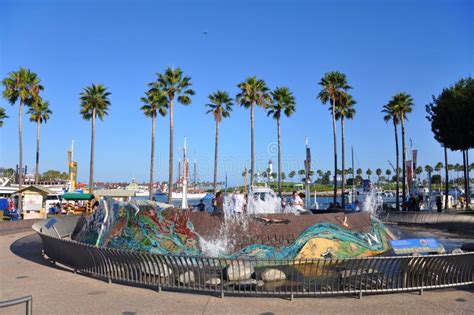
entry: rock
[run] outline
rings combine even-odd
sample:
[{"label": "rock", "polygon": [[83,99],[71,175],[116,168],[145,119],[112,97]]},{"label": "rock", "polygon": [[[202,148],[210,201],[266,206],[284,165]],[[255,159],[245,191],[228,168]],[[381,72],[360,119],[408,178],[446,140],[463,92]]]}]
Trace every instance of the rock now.
[{"label": "rock", "polygon": [[280,270],[276,269],[266,269],[261,273],[261,277],[263,281],[276,281],[285,280],[286,278],[286,276],[284,272]]},{"label": "rock", "polygon": [[227,279],[230,281],[239,281],[243,280],[250,279],[254,271],[254,267],[253,266],[250,262],[238,261],[233,261],[231,264],[226,267],[227,273]]},{"label": "rock", "polygon": [[195,281],[194,272],[192,271],[187,271],[180,275],[179,276],[179,282],[183,284],[187,284],[192,283]]},{"label": "rock", "polygon": [[145,272],[152,275],[162,277],[169,277],[172,273],[172,269],[168,267],[165,263],[159,262],[154,262],[149,261],[144,264],[145,266]]},{"label": "rock", "polygon": [[206,285],[217,286],[221,284],[221,279],[219,278],[214,277],[212,278],[211,278],[205,281],[205,283]]},{"label": "rock", "polygon": [[258,285],[258,281],[255,279],[245,279],[247,280],[242,280],[236,283],[235,282],[235,287],[241,288],[241,289],[245,288],[254,287]]}]

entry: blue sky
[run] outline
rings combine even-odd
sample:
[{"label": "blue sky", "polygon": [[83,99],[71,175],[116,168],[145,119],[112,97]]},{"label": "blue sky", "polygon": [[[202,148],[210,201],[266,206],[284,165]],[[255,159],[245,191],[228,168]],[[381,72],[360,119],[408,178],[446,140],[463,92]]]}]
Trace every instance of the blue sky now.
[{"label": "blue sky", "polygon": [[[472,75],[474,67],[474,2],[457,0],[435,1],[87,1],[0,1],[0,77],[24,65],[39,74],[45,87],[44,98],[49,100],[54,113],[51,119],[41,130],[42,143],[41,170],[54,169],[66,170],[66,150],[74,138],[80,180],[87,181],[90,140],[90,124],[79,116],[79,93],[89,83],[102,83],[110,89],[112,106],[108,117],[96,127],[96,180],[129,180],[133,175],[139,180],[147,180],[150,149],[150,122],[139,110],[139,99],[145,92],[147,83],[168,66],[178,66],[191,77],[196,94],[190,107],[177,105],[175,112],[175,147],[187,136],[191,158],[196,153],[201,179],[211,180],[214,142],[214,123],[211,115],[206,115],[204,106],[210,93],[218,89],[227,90],[232,96],[237,93],[236,84],[252,74],[264,79],[271,88],[284,85],[293,91],[297,100],[297,110],[293,117],[282,120],[282,140],[285,171],[303,168],[305,135],[309,137],[314,159],[313,169],[332,169],[332,131],[329,110],[315,98],[320,89],[317,84],[325,72],[336,70],[344,72],[353,88],[353,96],[358,101],[356,119],[347,123],[346,134],[347,151],[354,146],[356,168],[389,168],[387,160],[394,160],[393,128],[382,120],[381,108],[396,92],[405,91],[413,96],[416,106],[409,118],[407,136],[419,150],[420,165],[443,161],[443,152],[432,136],[423,106],[444,87],[465,76]],[[223,121],[220,132],[221,179],[227,169],[231,183],[241,181],[240,173],[244,165],[249,165],[250,153],[249,111],[236,106],[231,118]],[[0,166],[13,167],[18,160],[17,109],[1,99],[0,106],[5,107],[10,118],[0,130]],[[273,144],[276,140],[276,122],[265,115],[263,109],[256,109],[256,152],[261,170],[270,158],[276,160]],[[167,179],[168,136],[168,119],[160,118],[157,123],[157,179]],[[35,127],[24,115],[24,159],[30,168],[34,166]],[[449,153],[452,163],[461,162],[461,153]]]}]

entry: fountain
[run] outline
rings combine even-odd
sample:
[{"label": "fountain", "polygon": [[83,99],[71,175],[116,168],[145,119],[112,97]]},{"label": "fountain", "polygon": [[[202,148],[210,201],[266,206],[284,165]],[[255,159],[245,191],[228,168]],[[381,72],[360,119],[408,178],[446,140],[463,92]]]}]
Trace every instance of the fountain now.
[{"label": "fountain", "polygon": [[237,195],[225,197],[223,217],[201,212],[197,212],[164,206],[148,201],[117,202],[111,199],[103,200],[94,214],[87,221],[76,236],[77,241],[108,248],[129,249],[161,254],[193,255],[232,258],[252,257],[257,258],[281,259],[339,257],[358,257],[382,254],[389,249],[388,242],[393,236],[374,215],[377,203],[369,196],[363,206],[364,212],[351,214],[338,213],[315,215],[301,215],[281,206],[280,198],[268,193],[264,196],[257,192],[250,196],[246,213],[242,212],[242,198]]}]

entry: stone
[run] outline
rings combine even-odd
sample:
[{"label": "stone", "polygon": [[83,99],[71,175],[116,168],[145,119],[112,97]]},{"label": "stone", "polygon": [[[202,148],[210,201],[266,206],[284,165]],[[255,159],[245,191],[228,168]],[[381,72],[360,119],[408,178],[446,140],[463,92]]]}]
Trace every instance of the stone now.
[{"label": "stone", "polygon": [[245,279],[247,280],[242,280],[235,283],[235,287],[241,288],[256,287],[254,286],[258,285],[258,281],[255,279]]},{"label": "stone", "polygon": [[231,264],[226,267],[227,273],[227,279],[230,281],[239,281],[249,279],[251,278],[254,271],[254,267],[253,266],[250,262],[238,261],[233,261]]},{"label": "stone", "polygon": [[206,285],[217,286],[221,284],[221,279],[219,278],[214,277],[212,278],[211,278],[205,281],[205,283]]},{"label": "stone", "polygon": [[180,275],[179,276],[179,282],[183,284],[186,284],[193,283],[195,280],[194,272],[192,271],[187,271]]},{"label": "stone", "polygon": [[285,280],[286,278],[286,276],[284,272],[280,270],[276,269],[270,269],[272,268],[268,269],[265,269],[261,274],[261,278],[262,280],[267,282],[270,281],[278,281]]},{"label": "stone", "polygon": [[145,263],[145,267],[146,273],[156,276],[163,277],[167,277],[171,276],[173,272],[171,268],[167,267],[169,266],[164,263],[160,262],[150,262],[150,261]]}]

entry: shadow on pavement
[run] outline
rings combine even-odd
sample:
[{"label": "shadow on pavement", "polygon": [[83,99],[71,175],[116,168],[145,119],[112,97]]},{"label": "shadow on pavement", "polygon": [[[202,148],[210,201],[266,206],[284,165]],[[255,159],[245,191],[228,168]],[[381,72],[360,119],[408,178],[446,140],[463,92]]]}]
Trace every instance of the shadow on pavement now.
[{"label": "shadow on pavement", "polygon": [[48,260],[42,255],[42,242],[40,237],[35,233],[30,235],[23,237],[13,242],[10,247],[11,252],[17,256],[29,261],[45,266],[51,267],[57,269],[64,270],[68,270],[52,263]]}]

